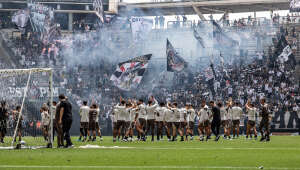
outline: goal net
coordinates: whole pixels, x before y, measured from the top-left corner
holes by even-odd
[[[52,69],[48,68],[39,68],[35,69],[22,69],[0,70],[0,102],[1,100],[0,109],[0,148],[26,148],[51,147],[53,142],[53,126],[52,103],[53,99],[52,74]]]

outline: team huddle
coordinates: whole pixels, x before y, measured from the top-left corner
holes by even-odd
[[[152,96],[148,101],[146,105],[141,98],[138,102],[131,100],[126,101],[120,98],[120,103],[113,108],[112,118],[113,116],[113,142],[118,141],[122,135],[122,141],[133,141],[134,128],[137,132],[137,136],[138,140],[145,141],[148,134],[151,130],[151,141],[154,141],[155,130],[156,130],[157,140],[162,140],[164,128],[169,141],[176,141],[179,134],[181,141],[189,140],[193,140],[194,134],[194,126],[197,124],[197,128],[199,136],[199,140],[202,141],[211,139],[212,132],[216,136],[215,141],[219,141],[221,126],[224,130],[224,139],[231,139],[231,130],[234,138],[238,138],[240,133],[239,131],[241,118],[243,114],[243,109],[240,107],[238,102],[233,103],[231,98],[223,106],[222,102],[218,102],[210,101],[208,106],[205,100],[202,101],[200,109],[197,112],[190,103],[186,103],[185,107],[179,108],[177,103],[163,103],[165,102],[158,103],[154,97]],[[247,127],[246,138],[254,136],[257,140],[256,121],[258,116],[262,117],[259,125],[259,129],[261,134],[261,141],[270,141],[270,114],[268,106],[265,102],[265,99],[261,99],[259,108],[255,108],[249,100],[245,106],[248,118]],[[200,121],[196,123],[195,120]]]
[[[210,140],[213,133],[217,142],[220,138],[220,131],[222,127],[224,131],[224,139],[239,138],[240,123],[244,114],[248,118],[246,126],[246,138],[254,136],[257,139],[256,123],[259,115],[261,119],[259,126],[259,130],[261,134],[261,141],[270,141],[270,127],[271,115],[268,106],[265,101],[265,99],[261,99],[259,106],[257,107],[249,100],[245,106],[246,115],[238,102],[233,102],[231,98],[223,104],[222,102],[217,102],[211,101],[207,103],[205,100],[202,100],[200,108],[196,109],[188,102],[185,106],[180,108],[176,102],[160,103],[152,96],[146,103],[141,99],[137,101],[130,99],[126,101],[120,97],[120,103],[113,107],[112,113],[113,133],[113,142],[120,141],[133,141],[134,129],[137,133],[137,139],[143,141],[147,141],[147,135],[151,132],[151,141],[154,141],[155,132],[158,141],[162,139],[165,131],[168,141],[176,141],[179,135],[181,141],[193,140],[195,127],[199,133],[199,141]],[[64,140],[67,140],[67,147],[72,146],[69,132],[72,122],[72,107],[65,96],[61,94],[59,103],[52,102],[53,126],[53,133],[57,132],[58,147],[64,146]],[[96,103],[88,107],[88,104],[85,100],[79,110],[80,118],[80,136],[78,141],[96,141],[96,133],[102,139],[99,123],[99,116],[100,110]],[[50,134],[49,133],[51,120],[51,116],[48,105],[44,104],[40,109],[41,117],[42,130],[45,141],[49,141]],[[8,111],[6,108],[6,103],[2,101],[0,109],[0,142],[3,142],[6,132],[6,122],[8,115]],[[20,114],[21,107],[18,105],[12,113],[14,121],[14,126],[16,130],[15,140],[18,135],[20,142],[22,135],[22,122],[23,118]]]

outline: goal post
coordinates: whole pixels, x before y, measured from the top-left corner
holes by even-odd
[[[29,148],[48,147],[52,147],[53,143],[53,119],[54,117],[52,109],[53,95],[53,73],[51,68],[34,68],[30,69],[10,69],[0,70],[0,98],[1,102],[5,102],[6,104],[5,108],[7,112],[5,119],[1,120],[3,123],[1,129],[5,128],[5,136],[2,144],[0,142],[0,148]]]

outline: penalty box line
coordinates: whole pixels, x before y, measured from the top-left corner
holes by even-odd
[[[99,169],[103,168],[108,169],[263,169],[282,170],[300,170],[300,168],[294,168],[274,167],[244,167],[224,166],[44,166],[24,165],[0,165],[0,168],[4,168],[29,169],[39,169],[44,168],[49,169],[54,168],[73,169],[73,168],[80,169]]]

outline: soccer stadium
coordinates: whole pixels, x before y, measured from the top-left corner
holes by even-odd
[[[0,170],[21,169],[240,169],[300,170],[300,0],[0,0]]]

